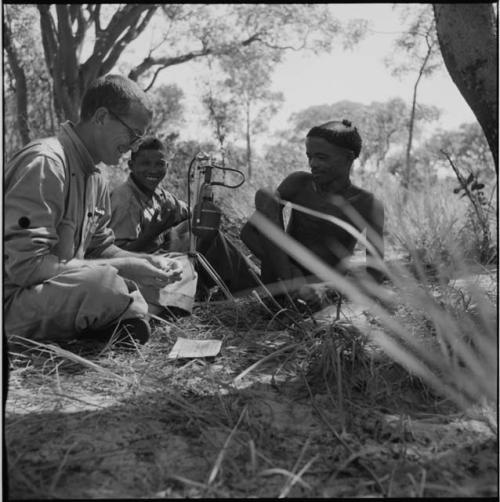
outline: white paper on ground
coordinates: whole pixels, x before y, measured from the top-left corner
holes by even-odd
[[[217,355],[221,348],[222,340],[196,340],[179,337],[178,338],[168,356],[168,359],[189,358],[193,358],[212,357]]]

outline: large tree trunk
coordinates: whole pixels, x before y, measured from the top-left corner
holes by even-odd
[[[497,77],[498,67],[496,18],[492,3],[450,4],[433,4],[438,39],[445,64],[451,77],[476,117],[485,135],[494,158],[497,172],[498,172],[498,125],[497,121],[498,99],[498,88]]]
[[[53,80],[54,104],[59,120],[69,119],[74,122],[78,121],[81,101],[82,97],[92,81],[112,70],[123,51],[147,26],[158,6],[150,4],[126,4],[119,7],[104,29],[101,25],[101,4],[54,4],[37,4],[40,16],[42,40],[47,67]],[[82,65],[79,60],[86,32],[91,25],[95,27],[96,39],[93,52]]]

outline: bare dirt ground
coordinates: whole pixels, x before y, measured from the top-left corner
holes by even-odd
[[[132,351],[77,345],[66,348],[82,357],[81,361],[50,346],[13,351],[10,389],[5,414],[5,445],[8,455],[10,497],[15,499],[82,498],[318,497],[498,497],[498,446],[496,428],[496,404],[461,410],[369,344],[364,336],[377,325],[372,318],[351,304],[344,304],[339,322],[329,310],[315,318],[282,324],[268,315],[256,299],[244,299],[233,304],[219,303],[198,306],[192,316],[172,323],[157,323],[149,343]],[[223,340],[221,353],[212,359],[168,360],[167,355],[178,337]]]

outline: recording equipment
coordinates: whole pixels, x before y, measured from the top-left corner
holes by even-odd
[[[189,221],[190,247],[191,252],[196,252],[196,238],[209,238],[215,235],[220,226],[222,211],[214,202],[213,186],[220,186],[232,189],[237,188],[243,184],[245,180],[244,174],[240,170],[224,167],[224,162],[218,161],[215,155],[203,152],[199,152],[192,160],[189,166],[188,173],[188,204],[191,211],[191,183],[194,182],[194,199],[192,205],[192,213]],[[214,171],[218,171],[223,173],[234,172],[238,174],[242,179],[237,185],[229,185],[222,181],[214,181]]]

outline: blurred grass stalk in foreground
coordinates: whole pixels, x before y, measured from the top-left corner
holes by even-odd
[[[378,257],[372,257],[370,266],[384,273],[394,287],[394,293],[387,287],[376,283],[367,276],[358,278],[358,284],[331,268],[257,211],[252,217],[252,222],[260,232],[300,263],[305,266],[319,278],[339,291],[352,301],[361,305],[377,318],[384,330],[376,330],[370,334],[370,339],[394,360],[425,381],[439,393],[451,399],[462,408],[487,401],[497,402],[497,353],[496,308],[484,293],[472,285],[469,289],[470,298],[469,305],[474,305],[474,309],[469,312],[450,312],[445,305],[433,296],[423,272],[414,277],[402,264],[389,267]],[[413,332],[415,327],[393,315],[394,309],[403,305],[410,309],[424,312],[430,324],[429,336],[418,338]],[[350,226],[349,231],[365,245],[370,246],[354,227]],[[317,216],[339,225],[340,220],[330,216],[313,212]],[[311,211],[301,207],[293,206],[299,210]],[[422,272],[423,267],[417,267],[417,272]],[[466,270],[465,262],[460,271]],[[342,227],[346,229],[346,223],[342,221]]]

